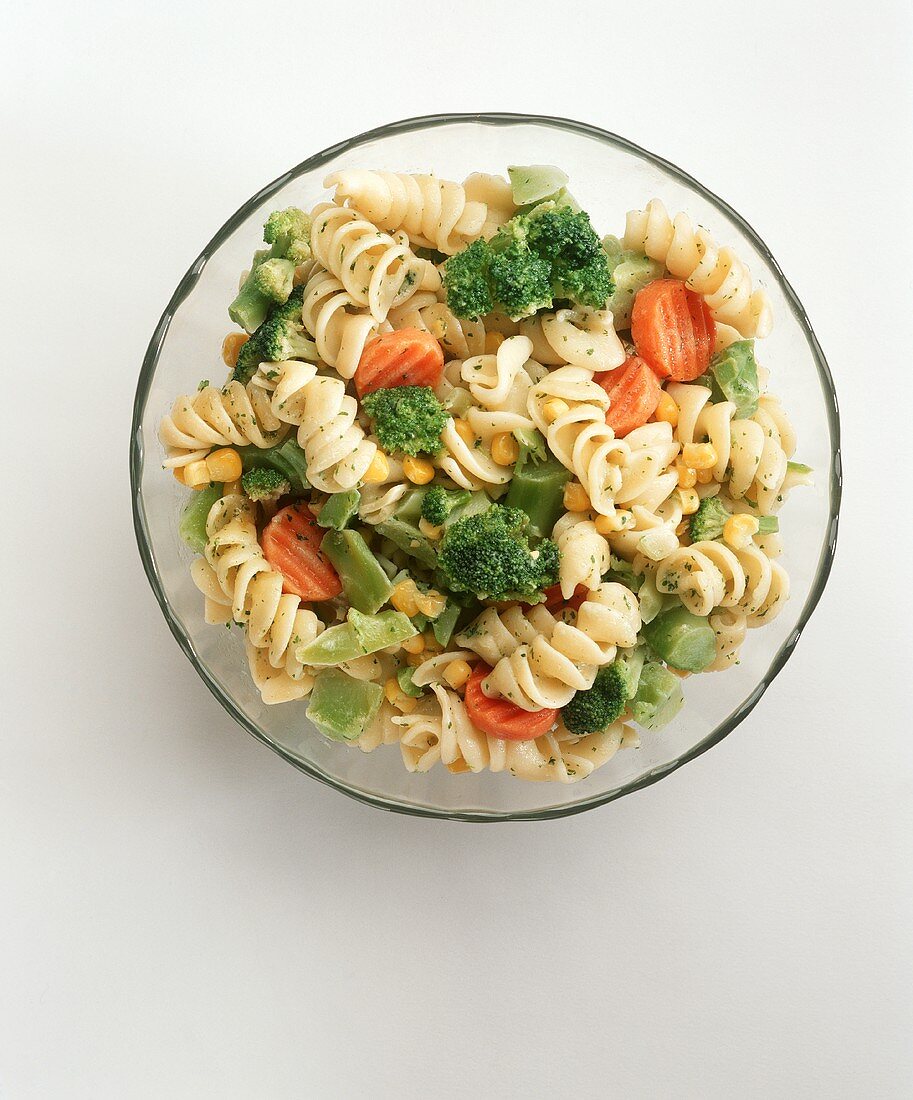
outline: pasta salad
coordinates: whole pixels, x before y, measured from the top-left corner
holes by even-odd
[[[504,771],[524,780],[578,781],[677,715],[686,676],[732,667],[748,630],[772,621],[789,595],[776,514],[791,487],[809,481],[810,469],[794,460],[795,434],[757,359],[756,342],[771,330],[771,304],[738,258],[682,212],[672,217],[657,198],[627,215],[623,236],[600,238],[557,167],[510,167],[506,178],[476,172],[460,184],[430,176],[346,169],[327,178],[328,202],[274,212],[228,312],[235,327],[221,345],[228,378],[179,397],[159,426],[167,470],[191,492],[180,522],[208,623],[240,627],[253,681],[266,704],[301,704],[320,734],[364,751],[397,744],[407,770]]]

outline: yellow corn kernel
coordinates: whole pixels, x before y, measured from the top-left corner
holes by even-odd
[[[683,515],[690,515],[696,512],[700,505],[700,499],[697,493],[692,487],[688,489],[680,489],[678,490],[682,505],[682,511]]]
[[[407,653],[415,655],[423,653],[425,649],[425,640],[422,634],[418,634],[405,640],[402,644],[402,649]]]
[[[184,474],[184,467],[175,467],[172,469],[172,473],[176,481],[183,485],[186,485]]]
[[[448,771],[452,774],[463,774],[471,770],[466,761],[462,758],[446,765]]]
[[[677,404],[670,394],[663,390],[656,408],[653,414],[654,421],[667,422],[673,429],[677,426],[679,418],[679,408]]]
[[[428,538],[433,541],[437,541],[442,537],[444,530],[443,526],[433,525],[423,517],[419,521],[419,530]]]
[[[426,592],[418,591],[416,597],[416,602],[421,613],[431,619],[435,619],[442,613],[446,606],[446,597],[435,590],[431,589]]]
[[[226,366],[233,370],[236,366],[240,351],[244,344],[249,340],[249,336],[245,333],[229,333],[223,340],[221,352],[223,360]]]
[[[433,480],[435,471],[433,466],[429,460],[407,456],[403,461],[403,472],[407,479],[417,485],[427,484]]]
[[[756,517],[745,514],[735,514],[726,521],[723,530],[724,541],[733,549],[740,550],[748,546],[752,538],[759,531],[759,522]]]
[[[686,466],[690,467],[697,471],[709,470],[716,466],[718,459],[717,451],[711,443],[692,443],[684,445],[682,453],[682,460]]]
[[[405,714],[412,713],[417,707],[418,700],[402,692],[393,705],[401,712]]]
[[[412,667],[416,667],[423,663],[427,659],[424,652],[417,654],[406,653],[405,660],[406,664]]]
[[[489,332],[485,334],[484,348],[485,354],[496,354],[500,346],[505,340],[504,334],[499,332]]]
[[[693,468],[682,463],[677,463],[676,468],[678,475],[678,487],[684,489],[693,488],[697,481],[697,471]]]
[[[519,456],[519,445],[511,432],[500,432],[493,437],[490,450],[492,459],[497,463],[505,466],[514,464]]]
[[[457,689],[463,686],[467,681],[471,674],[471,666],[464,660],[458,659],[449,663],[445,668],[443,672],[443,678],[453,689]]]
[[[566,414],[570,411],[570,407],[567,402],[559,398],[550,398],[542,405],[542,413],[543,417],[547,423],[553,423],[560,417]]]
[[[475,433],[470,425],[465,419],[459,418],[454,418],[454,429],[459,437],[470,447],[474,446],[476,439]]]
[[[633,522],[633,513],[627,510],[618,510],[611,516],[600,515],[596,517],[595,522],[596,530],[603,535],[609,535],[621,531],[630,526]]]
[[[706,470],[698,470],[696,473],[697,483],[703,485],[710,484],[714,479],[712,468]]]
[[[384,693],[387,700],[391,705],[395,705],[396,700],[401,693],[401,689],[399,684],[395,678],[392,677],[385,682],[384,689]]]
[[[434,635],[433,630],[427,630],[424,635],[425,651],[426,656],[432,656],[437,654],[443,652],[443,648]]]
[[[416,586],[412,580],[404,580],[395,586],[391,595],[390,601],[394,608],[411,618],[418,614],[418,606],[416,600]]]
[[[190,488],[200,488],[208,484],[212,480],[206,459],[193,462],[188,464],[183,467],[184,484]]]
[[[364,475],[363,480],[365,484],[381,484],[388,478],[390,470],[388,458],[379,448]]]
[[[570,512],[584,512],[589,510],[591,506],[589,498],[582,485],[578,482],[569,482],[565,487],[563,501],[565,509]]]
[[[243,491],[242,485],[240,480],[236,480],[223,485],[223,496],[237,495],[241,495]]]
[[[205,461],[209,474],[210,480],[217,482],[232,482],[238,480],[242,474],[242,464],[240,456],[236,450],[229,447],[224,447],[211,452],[207,457]]]

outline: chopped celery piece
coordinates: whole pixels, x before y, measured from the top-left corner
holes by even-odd
[[[648,730],[657,730],[668,723],[679,711],[683,703],[683,694],[680,678],[657,662],[648,662],[643,666],[637,690],[631,705],[633,719]]]
[[[644,624],[651,622],[663,609],[664,598],[659,592],[651,575],[647,575],[638,591],[638,596],[641,619]]]
[[[758,534],[766,534],[777,533],[779,530],[779,522],[778,517],[769,515],[758,517],[759,529]]]
[[[619,666],[624,676],[626,687],[626,697],[631,700],[637,692],[640,679],[646,656],[646,647],[641,644],[631,649],[618,649],[615,663]]]
[[[237,448],[242,461],[242,466],[245,471],[264,466],[274,469],[287,478],[293,490],[299,494],[309,486],[306,475],[307,467],[304,452],[294,437],[289,437],[279,445],[267,448],[259,448],[252,445]]]
[[[714,401],[730,401],[736,406],[735,417],[741,419],[753,416],[758,407],[759,387],[757,365],[754,356],[754,344],[752,340],[735,341],[713,357],[709,367],[709,374],[712,378],[711,390]]]
[[[374,614],[388,601],[393,589],[391,582],[369,548],[362,535],[355,530],[330,530],[322,539],[321,550],[336,570],[340,578],[345,596],[351,606],[366,614]]]
[[[223,486],[219,483],[212,483],[204,489],[194,492],[192,498],[183,511],[179,526],[179,533],[184,542],[197,553],[202,553],[207,543],[206,524],[209,513],[216,502],[223,494]]]
[[[400,518],[395,515],[377,525],[376,529],[381,536],[388,539],[420,564],[430,569],[435,567],[437,560],[437,552],[431,542],[417,527],[417,518],[414,523]]]
[[[674,668],[692,672],[701,672],[714,660],[716,649],[714,632],[706,618],[696,616],[680,605],[661,613],[643,627],[643,635],[657,656]]]
[[[319,526],[341,531],[357,513],[361,498],[360,492],[356,489],[351,489],[346,491],[332,494],[322,507],[317,517],[317,522]]]
[[[295,649],[295,657],[304,664],[315,667],[336,665],[365,655],[351,622],[347,622],[329,627],[312,641]]]
[[[457,603],[448,602],[444,610],[433,623],[432,628],[435,639],[440,645],[445,646],[449,643],[462,609]]]
[[[563,511],[563,498],[565,486],[570,477],[570,472],[555,458],[536,465],[529,465],[515,473],[503,503],[507,507],[520,508],[529,518],[529,534],[542,539],[550,534],[555,523]]]
[[[404,613],[393,610],[369,615],[361,613],[353,607],[349,611],[347,616],[361,648],[362,653],[368,654],[406,640],[419,633]]]
[[[611,235],[602,240],[603,248],[608,256],[614,284],[614,289],[608,300],[606,308],[612,312],[616,329],[624,329],[629,327],[634,299],[638,291],[651,282],[663,275],[663,265],[640,253],[624,250],[619,240]]]
[[[380,685],[355,679],[336,669],[326,669],[317,674],[306,715],[324,735],[333,740],[348,741],[355,739],[363,733],[380,708],[383,692]]]
[[[787,471],[791,473],[803,475],[809,475],[813,473],[813,468],[803,463],[797,462],[791,460],[787,462]]]
[[[519,206],[540,202],[554,195],[568,184],[568,176],[560,169],[551,165],[531,165],[529,166],[509,166],[507,170],[514,203]]]
[[[397,681],[400,688],[405,694],[414,698],[418,698],[424,693],[424,689],[414,684],[413,679],[414,669],[408,666],[404,666],[397,671],[396,676]]]

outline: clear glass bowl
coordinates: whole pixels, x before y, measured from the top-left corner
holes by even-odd
[[[130,457],[135,529],[144,567],[171,631],[209,689],[238,723],[299,769],[346,794],[381,808],[423,816],[489,821],[558,817],[595,807],[658,780],[720,741],[748,715],[788,658],[824,587],[834,552],[840,491],[839,422],[832,378],[803,308],[763,241],[734,210],[678,168],[626,140],[585,124],[558,118],[487,114],[436,116],[406,120],[357,136],[309,158],[258,193],[225,223],[180,282],[155,331],[143,363],[135,401]],[[503,172],[510,163],[554,163],[570,174],[572,190],[601,233],[623,231],[625,212],[658,195],[670,211],[685,210],[748,263],[755,281],[766,287],[775,311],[775,331],[763,344],[763,359],[799,435],[797,457],[815,467],[815,487],[796,490],[781,513],[793,595],[783,611],[768,627],[749,632],[740,665],[723,673],[688,678],[685,705],[675,722],[659,733],[643,733],[641,749],[624,751],[579,784],[527,783],[504,774],[452,775],[441,767],[421,776],[405,771],[396,745],[369,754],[324,740],[305,719],[305,702],[265,707],[251,682],[239,634],[204,624],[202,600],[189,575],[190,553],[178,536],[178,517],[187,493],[163,470],[156,426],[175,398],[204,377],[221,378],[220,343],[229,326],[226,309],[261,234],[269,210],[290,205],[310,206],[323,197],[322,180],[329,172],[349,167],[422,172],[432,170],[443,178],[462,179],[471,171]]]

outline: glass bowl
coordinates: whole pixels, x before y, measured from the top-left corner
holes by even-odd
[[[171,631],[208,688],[241,726],[303,772],[356,799],[384,809],[430,817],[494,821],[558,817],[587,810],[655,782],[720,741],[747,716],[787,660],[826,583],[834,551],[840,490],[839,423],[832,378],[803,308],[763,241],[735,211],[680,169],[624,139],[585,124],[564,119],[501,114],[431,116],[398,122],[347,140],[309,158],[259,192],[225,223],[182,279],[157,326],[142,365],[134,407],[130,459],[135,530],[144,567]],[[783,562],[791,575],[792,597],[776,620],[748,635],[739,665],[723,673],[687,679],[686,704],[675,721],[659,733],[643,732],[640,749],[625,749],[584,781],[569,785],[524,782],[504,774],[453,775],[439,767],[422,776],[405,771],[397,746],[383,747],[370,754],[323,739],[306,720],[304,702],[265,707],[250,679],[240,634],[204,624],[202,598],[189,577],[191,554],[178,537],[178,519],[187,492],[163,470],[156,426],[175,398],[203,377],[221,377],[220,343],[229,326],[226,309],[260,236],[268,211],[291,205],[311,206],[325,195],[321,182],[329,172],[349,167],[424,172],[459,180],[472,171],[503,172],[508,164],[554,163],[568,172],[574,194],[601,233],[623,233],[625,212],[659,196],[671,212],[683,210],[737,252],[770,295],[775,315],[774,333],[764,342],[763,361],[772,371],[771,388],[780,395],[798,433],[797,457],[815,468],[815,486],[794,491],[782,512],[786,548]]]

